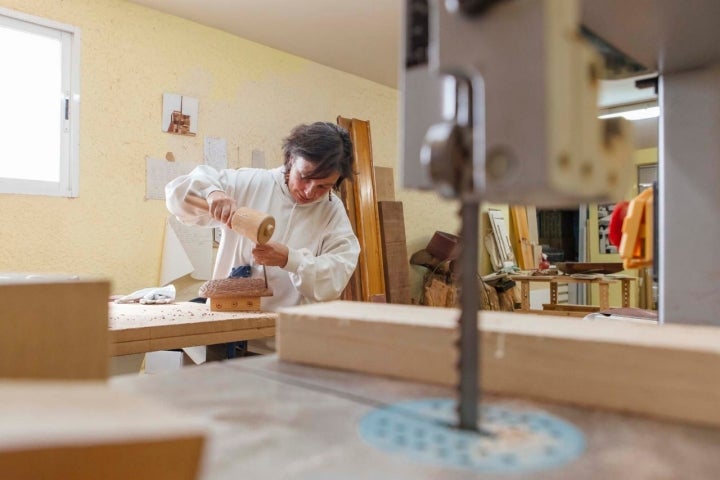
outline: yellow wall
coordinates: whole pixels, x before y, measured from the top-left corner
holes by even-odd
[[[210,135],[227,139],[230,167],[249,166],[253,148],[263,150],[269,168],[281,164],[281,140],[295,124],[319,120],[334,121],[337,115],[371,121],[375,165],[397,168],[398,144],[398,91],[183,19],[120,0],[0,0],[0,6],[79,27],[81,32],[80,195],[74,199],[18,195],[0,195],[3,226],[0,236],[0,271],[66,273],[109,278],[113,284],[113,293],[128,293],[137,289],[157,285],[166,211],[163,201],[145,199],[145,157],[162,157],[171,150],[178,161],[202,162],[203,138]],[[409,255],[425,246],[434,230],[456,231],[455,205],[437,199],[434,193],[406,192],[398,190],[396,198],[404,202]],[[160,124],[163,92],[182,94],[200,99],[198,135],[193,138],[161,133]],[[413,295],[417,293],[423,271],[412,270]]]

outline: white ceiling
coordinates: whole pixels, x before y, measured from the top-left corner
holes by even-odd
[[[139,4],[225,31],[250,40],[347,72],[396,88],[399,63],[402,0],[129,0]]]
[[[187,19],[231,33],[243,38],[299,56],[336,69],[354,74],[393,88],[398,88],[403,0],[149,0],[129,0],[135,3]],[[655,99],[653,89],[637,90],[632,79],[601,81],[600,108]]]

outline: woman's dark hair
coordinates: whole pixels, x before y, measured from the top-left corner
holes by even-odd
[[[353,149],[349,134],[344,128],[329,122],[317,122],[307,125],[297,125],[284,140],[283,147],[285,172],[289,173],[294,157],[301,157],[313,164],[314,168],[306,177],[312,179],[325,178],[335,173],[339,173],[340,177],[333,188],[338,189],[344,179],[352,179]]]

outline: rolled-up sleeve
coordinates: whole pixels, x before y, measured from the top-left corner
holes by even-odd
[[[210,166],[201,165],[193,169],[188,175],[183,175],[169,182],[165,187],[166,205],[169,211],[179,219],[183,224],[202,226],[219,226],[220,222],[213,220],[207,210],[185,202],[186,195],[191,194],[205,199],[214,191],[223,191],[227,192],[229,184],[226,171],[219,172]]]

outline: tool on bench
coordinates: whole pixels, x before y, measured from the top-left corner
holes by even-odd
[[[238,207],[231,220],[231,226],[232,230],[248,238],[258,244],[262,245],[268,242],[271,238],[275,229],[275,221],[274,217],[253,209],[245,207]],[[190,194],[185,197],[186,202],[199,208],[207,210],[209,207],[208,202],[203,198]]]

